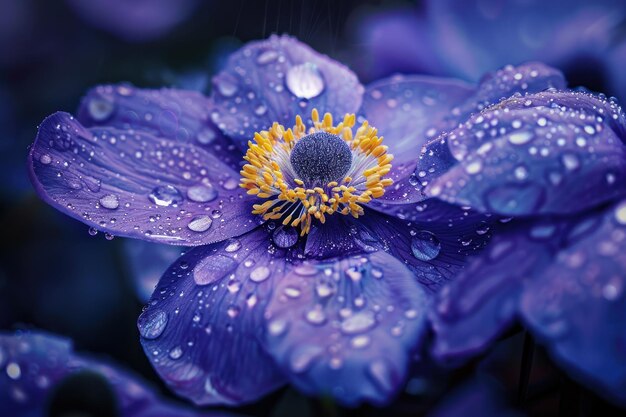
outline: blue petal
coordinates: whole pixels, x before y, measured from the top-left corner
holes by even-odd
[[[431,139],[439,134],[456,126],[460,122],[451,110],[466,101],[474,92],[474,88],[458,80],[448,80],[424,76],[414,76],[408,77],[396,76],[369,85],[364,96],[362,111],[364,116],[372,126],[376,127],[380,135],[384,137],[384,144],[389,147],[389,153],[395,155],[389,176],[396,183],[387,189],[384,196],[372,202],[371,207],[377,207],[380,201],[398,204],[413,203],[423,198],[417,187],[418,183],[415,178],[408,178],[414,174],[417,159],[423,146]]]
[[[562,233],[566,226],[564,222],[538,221],[540,222],[512,224],[506,229],[497,231],[488,248],[477,257],[470,259],[466,268],[449,284],[440,291],[429,316],[435,335],[432,351],[434,357],[443,362],[461,362],[484,351],[513,324],[516,317],[519,299],[525,287],[525,281],[532,278],[550,263],[560,244]]]
[[[520,97],[513,97],[472,117],[464,124],[447,135],[445,139],[453,155],[459,162],[443,175],[430,182],[426,189],[426,194],[455,204],[468,205],[478,210],[514,216],[532,215],[539,213],[573,213],[598,205],[624,193],[626,182],[626,148],[624,144],[626,120],[619,106],[603,97],[581,92],[552,91]]]
[[[31,180],[40,196],[52,206],[90,226],[113,234],[178,245],[194,245],[210,243],[241,234],[256,227],[258,221],[251,214],[253,200],[238,186],[239,174],[202,148],[188,143],[173,141],[134,129],[121,130],[108,127],[85,128],[67,113],[57,113],[42,121],[36,140],[30,151],[28,164]]]
[[[287,246],[276,235],[279,229],[269,232],[261,228],[241,237],[212,245],[195,248],[181,258],[165,273],[138,322],[142,343],[146,354],[159,374],[176,393],[198,404],[239,404],[254,401],[284,383],[284,377],[260,345],[264,330],[263,312],[279,280],[292,269],[290,262],[302,250],[297,242],[287,250],[272,244],[279,239],[282,247]]]
[[[626,200],[607,209],[595,222],[593,215],[572,231],[568,237],[570,245],[561,251],[553,263],[543,270],[524,293],[521,302],[521,315],[541,343],[545,344],[552,355],[567,369],[573,377],[590,386],[598,393],[622,405],[626,405],[626,336],[623,319],[626,315],[626,285],[624,273],[626,269]]]
[[[220,130],[209,120],[213,104],[210,99],[197,92],[164,88],[157,90],[141,89],[125,84],[119,85],[101,85],[90,90],[82,100],[77,113],[77,120],[86,127],[104,126],[124,130],[139,130],[157,137],[190,144],[201,147],[216,156],[235,170],[239,171],[243,156],[239,148],[221,134]]]
[[[0,332],[0,367],[4,370],[0,375],[0,408],[5,416],[30,416],[35,417],[48,415],[53,398],[60,394],[59,387],[68,381],[68,377],[83,375],[99,375],[113,391],[116,404],[112,404],[122,417],[147,417],[151,416],[170,417],[217,416],[223,413],[204,412],[200,413],[161,400],[149,386],[137,376],[121,369],[113,364],[83,355],[76,354],[73,350],[71,342],[66,339],[40,332],[18,332],[13,334]]]
[[[294,124],[296,115],[302,115],[305,120],[310,114],[313,108],[317,108],[321,114],[328,112],[339,118],[348,113],[356,113],[360,106],[363,92],[363,88],[354,74],[346,67],[315,51],[291,37],[273,35],[268,40],[249,43],[231,56],[225,69],[213,79],[214,88],[211,96],[217,106],[211,117],[228,137],[234,138],[243,150],[247,147],[247,142],[253,138],[254,132],[266,129],[275,121],[289,127]]]
[[[516,67],[508,66],[485,75],[472,95],[463,103],[451,110],[454,120],[464,123],[470,116],[511,97],[517,97],[522,94],[536,93],[553,88],[565,89],[566,83],[561,72],[544,64],[531,62]],[[453,155],[447,143],[448,131],[442,134],[438,134],[425,145],[417,165],[416,174],[416,179],[422,187],[426,187],[433,179],[438,177],[455,165],[459,155]]]
[[[333,396],[340,403],[351,406],[367,401],[379,404],[388,402],[399,388],[407,373],[411,351],[416,347],[423,330],[423,315],[427,302],[426,295],[415,282],[411,272],[400,262],[383,251],[367,255],[316,262],[305,262],[279,280],[273,297],[266,310],[267,324],[266,341],[268,350],[293,383],[308,394],[324,394]]]

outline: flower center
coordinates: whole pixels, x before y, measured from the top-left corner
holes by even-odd
[[[354,114],[346,115],[339,124],[334,126],[332,116],[327,112],[321,121],[315,108],[307,127],[300,116],[296,117],[295,125],[288,129],[275,122],[269,130],[255,133],[254,142],[250,141],[244,160],[248,162],[240,172],[242,177],[240,184],[248,193],[266,201],[253,206],[253,213],[262,215],[265,220],[281,220],[283,224],[301,228],[301,236],[309,233],[314,218],[324,224],[326,216],[336,213],[358,217],[365,213],[362,205],[383,195],[386,189],[394,181],[384,177],[391,169],[392,155],[387,153],[387,147],[381,144],[384,138],[377,136],[377,130],[366,121],[353,131],[356,119]]]
[[[324,186],[331,181],[337,181],[342,179],[350,168],[352,160],[352,152],[347,142],[337,135],[331,134],[323,131],[310,134],[300,139],[294,146],[290,156],[290,161],[298,177],[308,184]]]

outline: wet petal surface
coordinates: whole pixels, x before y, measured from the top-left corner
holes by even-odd
[[[423,330],[423,316],[427,303],[427,296],[415,281],[411,272],[400,262],[384,252],[328,261],[306,262],[292,270],[278,282],[274,296],[267,308],[266,341],[268,350],[294,383],[306,393],[331,395],[343,404],[354,405],[366,401],[379,404],[388,402],[404,380],[409,361],[409,354],[415,348]]]
[[[292,269],[291,264],[301,251],[299,242],[276,244],[280,237],[276,229],[260,228],[246,235],[216,244],[195,248],[175,262],[162,278],[145,310],[139,318],[138,325],[144,350],[158,373],[176,393],[198,404],[238,404],[254,401],[284,383],[283,375],[260,345],[264,332],[264,311],[279,280]]]
[[[241,234],[257,226],[258,222],[251,214],[253,200],[238,187],[239,174],[200,147],[186,143],[161,138],[145,132],[104,127],[85,128],[67,113],[57,113],[44,120],[29,154],[29,165],[31,180],[42,198],[56,208],[92,227],[112,234],[177,245],[194,245],[210,243]]]
[[[214,106],[211,100],[198,92],[165,88],[159,89],[143,89],[125,84],[118,85],[101,85],[89,90],[81,101],[77,114],[78,121],[85,127],[105,126],[123,130],[135,130],[145,132],[157,137],[190,144],[201,147],[238,171],[244,154],[210,121],[211,110]]]
[[[626,183],[626,148],[622,141],[626,120],[618,104],[603,97],[581,92],[549,92],[508,99],[485,111],[472,117],[464,124],[447,135],[445,139],[453,155],[459,162],[443,175],[430,182],[425,193],[456,204],[469,205],[479,210],[514,216],[532,215],[538,213],[572,213],[595,206],[622,194]]]
[[[474,93],[474,88],[468,84],[455,80],[448,80],[424,76],[395,76],[373,83],[367,87],[361,111],[370,124],[378,129],[379,134],[385,138],[384,143],[394,158],[389,176],[396,183],[387,190],[381,200],[399,204],[419,201],[422,196],[416,187],[417,183],[416,178],[408,178],[414,174],[416,161],[424,144],[444,131],[457,125],[460,121],[455,119],[452,109],[462,103]],[[374,200],[372,207],[378,207],[378,200]]]
[[[212,98],[217,106],[210,117],[226,135],[234,139],[242,149],[246,149],[248,141],[253,138],[255,132],[267,129],[275,122],[288,126],[293,125],[296,115],[307,115],[316,107],[321,114],[328,112],[338,119],[347,113],[356,113],[361,104],[363,89],[355,75],[346,67],[315,51],[291,37],[274,35],[266,40],[249,43],[231,56],[225,69],[213,79],[213,89]]]
[[[546,268],[523,294],[520,307],[523,320],[537,337],[563,366],[569,370],[574,378],[590,385],[601,395],[621,404],[626,404],[626,334],[622,320],[626,312],[625,282],[626,258],[626,200],[607,209],[604,213],[584,219],[567,237],[570,245],[559,253],[554,262]]]

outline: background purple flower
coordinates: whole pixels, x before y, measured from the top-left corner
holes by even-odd
[[[508,64],[517,65],[528,60],[539,60],[564,71],[572,86],[582,86],[626,99],[626,81],[622,69],[626,61],[626,43],[623,39],[625,4],[611,0],[595,2],[579,1],[490,1],[434,0],[423,2],[418,6],[379,11],[375,9],[354,18],[352,26],[355,40],[363,45],[364,55],[368,59],[364,70],[374,78],[397,72],[415,72],[454,76],[475,81],[485,73]]]
[[[5,371],[0,374],[0,407],[5,415],[30,417],[71,414],[76,415],[83,414],[109,416],[115,415],[132,417],[151,416],[208,416],[227,416],[232,414],[217,412],[198,412],[159,398],[155,391],[137,376],[108,362],[74,352],[71,341],[63,338],[42,332],[19,331],[14,333],[0,332],[0,366]]]

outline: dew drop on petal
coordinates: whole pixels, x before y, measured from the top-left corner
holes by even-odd
[[[42,155],[41,155],[39,160],[42,164],[47,165],[51,163],[52,161],[52,157],[48,154],[44,154]]]
[[[213,221],[210,216],[206,215],[200,215],[202,216],[197,216],[191,219],[187,226],[191,231],[198,232],[203,232],[208,230],[211,226]]]
[[[205,202],[209,202],[217,198],[218,194],[214,187],[209,184],[203,184],[199,185],[192,186],[187,189],[187,196],[191,201],[203,203]]]
[[[141,314],[138,320],[138,325],[141,336],[147,339],[156,339],[162,334],[168,322],[168,317],[167,313],[161,310],[147,310]]]
[[[367,331],[371,329],[375,326],[376,322],[375,318],[373,313],[369,311],[364,311],[350,316],[342,322],[340,327],[342,331],[347,334],[356,334],[361,333]]]
[[[441,248],[441,243],[433,233],[426,231],[418,231],[413,237],[411,241],[411,249],[413,254],[416,259],[424,261],[429,261],[435,259],[439,255]]]
[[[295,227],[290,227],[280,226],[274,230],[272,235],[272,239],[275,245],[281,248],[289,248],[293,246],[297,243],[298,239],[298,232]]]
[[[259,266],[257,267],[251,271],[250,275],[250,279],[255,282],[259,283],[265,281],[270,275],[270,269],[266,266]]]
[[[21,376],[21,370],[20,365],[14,362],[9,362],[6,367],[6,372],[9,378],[16,380],[20,378]]]
[[[158,186],[154,188],[148,196],[149,200],[158,206],[168,207],[174,205],[180,204],[183,200],[183,197],[179,190],[175,187],[170,185],[164,186]]]
[[[325,87],[323,78],[316,65],[309,63],[305,63],[291,67],[287,72],[285,80],[286,85],[290,92],[300,99],[310,99],[319,96],[323,91]]]
[[[108,194],[100,198],[99,202],[101,206],[107,209],[113,210],[118,208],[119,206],[119,200],[117,196],[117,195],[112,194]]]
[[[100,98],[92,98],[88,103],[87,107],[89,114],[93,120],[100,122],[104,121],[109,118],[112,114],[115,108],[113,103],[107,100]]]

